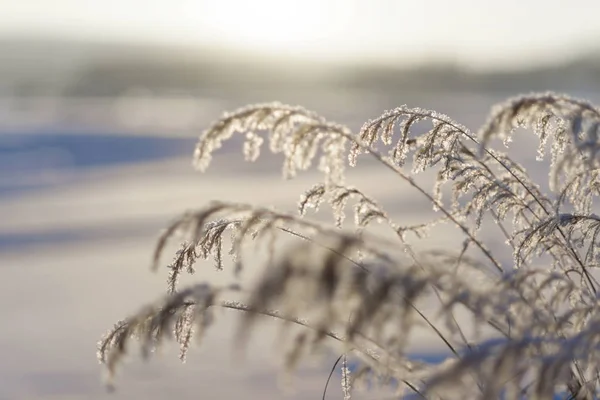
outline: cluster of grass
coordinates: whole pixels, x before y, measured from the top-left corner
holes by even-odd
[[[258,159],[263,146],[284,156],[283,174],[289,179],[316,163],[324,178],[300,196],[297,215],[237,202],[215,201],[179,216],[164,232],[156,246],[153,269],[158,267],[165,244],[177,234],[185,239],[169,267],[168,290],[166,296],[119,323],[100,341],[98,355],[112,377],[132,338],[138,338],[144,354],[149,354],[167,337],[180,342],[182,359],[194,337],[200,337],[212,325],[215,307],[242,311],[235,344],[243,347],[251,329],[266,315],[281,320],[286,327],[297,325],[303,329],[283,329],[290,348],[282,354],[286,371],[291,371],[303,357],[333,348],[341,353],[343,398],[365,382],[391,386],[398,396],[433,398],[595,398],[600,392],[600,314],[594,270],[600,265],[600,218],[594,213],[596,197],[600,194],[598,144],[600,110],[590,102],[552,93],[518,96],[492,108],[486,123],[475,132],[436,111],[401,106],[365,123],[358,134],[303,108],[275,103],[252,105],[224,115],[201,134],[193,160],[202,172],[209,166],[213,152],[235,134],[245,134],[244,155],[249,162]],[[380,204],[361,189],[345,184],[346,169],[355,166],[363,154],[393,173],[436,211],[435,217],[410,226],[394,221]],[[194,272],[198,260],[212,258],[221,270],[230,256],[236,277],[249,267],[247,252],[253,249],[267,256],[257,283],[247,288],[238,278],[226,286],[203,282],[181,288],[177,281],[181,274]],[[539,148],[532,158],[551,157],[547,183],[533,181],[527,170],[510,156],[508,144],[517,128],[524,128],[539,137]],[[440,363],[425,363],[412,358],[408,350],[411,336],[424,330],[432,331],[452,356]],[[421,243],[435,224],[455,225],[463,245],[455,251],[428,248]],[[335,223],[328,225],[306,216],[321,207],[331,208]],[[430,187],[420,184],[417,175],[430,170],[436,178]],[[385,226],[393,235],[377,235],[369,228],[374,225]],[[481,235],[483,220],[492,221],[493,234]],[[506,244],[504,249],[492,248],[485,238]],[[426,300],[436,305],[426,314],[420,305]],[[344,221],[350,203],[355,224]],[[354,371],[347,369],[350,357],[360,366]],[[288,235],[299,240],[293,242],[281,240]]]

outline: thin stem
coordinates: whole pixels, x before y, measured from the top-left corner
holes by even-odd
[[[346,354],[341,354],[337,359],[334,364],[328,376],[324,389],[323,393],[322,400],[325,400],[327,389],[332,376],[335,370],[335,369],[341,360],[345,355]]]

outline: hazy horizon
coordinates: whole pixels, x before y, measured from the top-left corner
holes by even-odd
[[[411,65],[434,61],[454,63],[477,69],[507,69],[550,63],[560,63],[589,51],[600,52],[595,46],[600,33],[595,17],[600,9],[600,3],[590,0],[573,0],[567,8],[561,0],[482,2],[472,0],[416,2],[385,0],[367,1],[353,0],[290,0],[284,3],[271,0],[256,0],[250,3],[236,0],[189,0],[157,1],[150,4],[139,0],[93,2],[68,0],[42,1],[26,0],[19,2],[0,0],[0,37],[20,35],[125,43],[150,43],[170,45],[207,47],[229,51],[239,51],[273,59],[303,60],[337,64],[348,63]]]

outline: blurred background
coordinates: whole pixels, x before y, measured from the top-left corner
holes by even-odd
[[[251,167],[243,164],[238,140],[224,146],[208,174],[195,173],[190,165],[193,146],[202,129],[223,112],[249,103],[273,101],[303,105],[326,117],[356,129],[385,110],[404,104],[439,110],[475,130],[491,105],[507,97],[532,91],[559,91],[598,102],[600,98],[600,3],[595,0],[412,1],[387,0],[0,0],[0,269],[0,314],[4,322],[0,335],[0,399],[80,399],[85,398],[160,399],[172,394],[182,398],[231,398],[246,395],[280,399],[268,335],[258,335],[248,360],[241,366],[231,360],[229,334],[233,326],[228,315],[185,366],[178,365],[175,352],[145,365],[134,359],[123,371],[117,393],[107,395],[101,383],[101,371],[95,360],[95,341],[116,321],[164,292],[165,274],[150,274],[147,268],[153,244],[161,228],[185,209],[201,206],[211,199],[240,200],[292,209],[300,193],[318,179],[318,174],[305,174],[296,182],[279,185],[279,159],[266,158]],[[422,205],[419,198],[399,198],[367,168],[355,178],[386,199],[399,217]],[[331,364],[326,362],[301,371],[302,380],[290,398],[320,397]],[[334,384],[329,398],[339,398],[338,384]]]

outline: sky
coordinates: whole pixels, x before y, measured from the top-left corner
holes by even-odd
[[[247,51],[272,56],[281,55],[320,61],[343,62],[349,61],[391,63],[433,60],[457,61],[477,68],[507,67],[561,61],[593,49],[600,53],[600,26],[597,19],[600,12],[600,1],[595,0],[377,0],[65,0],[0,0],[0,36],[18,34],[129,42],[154,42],[201,45]]]

